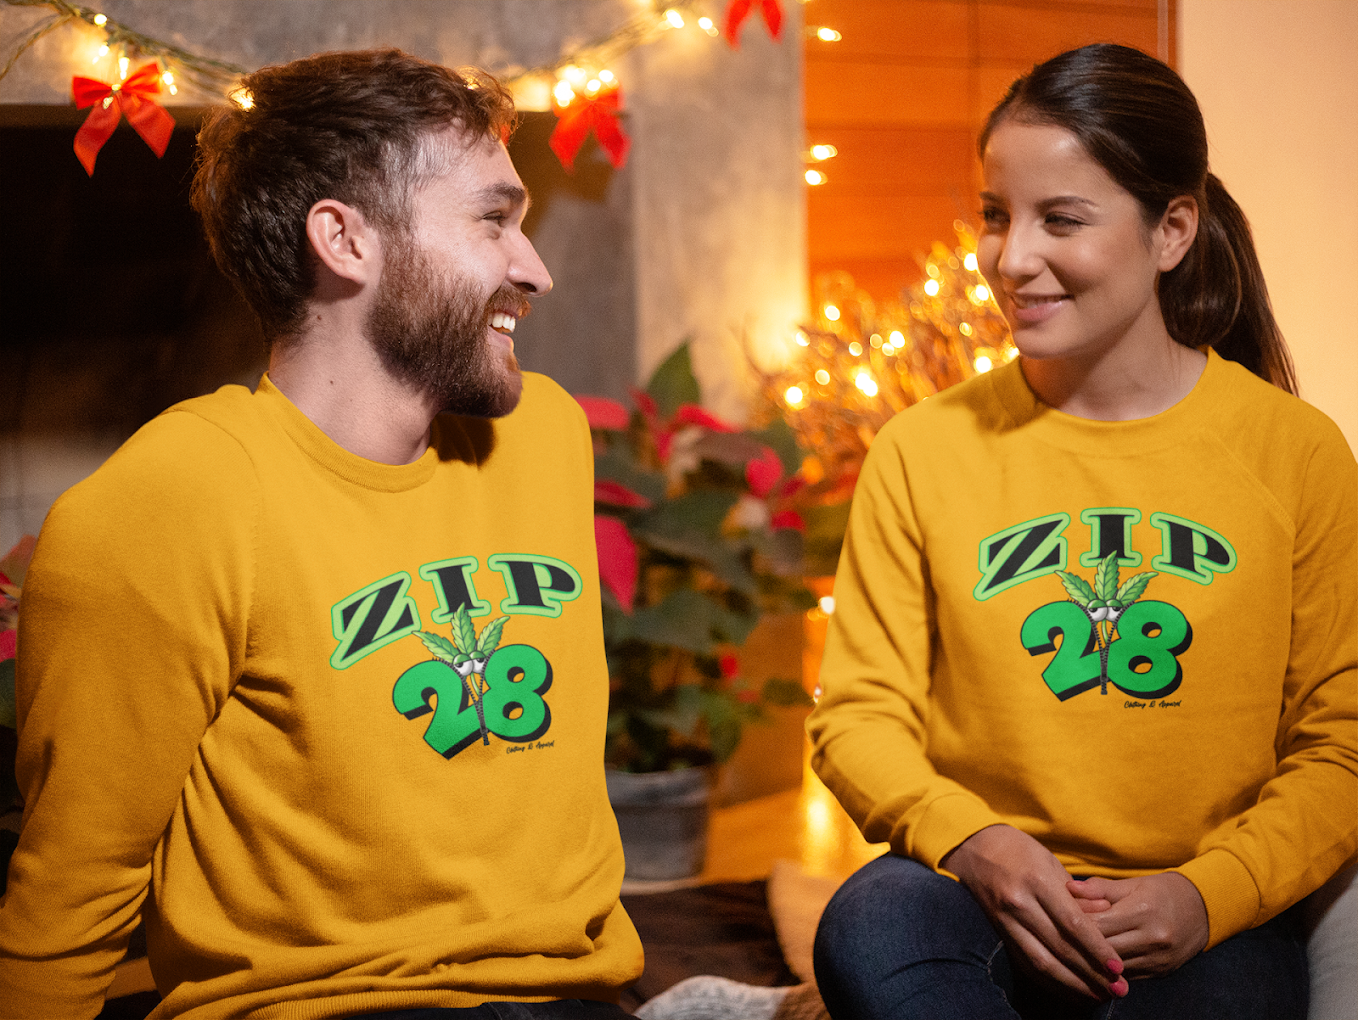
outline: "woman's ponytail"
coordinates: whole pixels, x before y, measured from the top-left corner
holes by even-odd
[[[1161,276],[1159,298],[1167,330],[1178,342],[1193,345],[1208,343],[1224,358],[1238,362],[1258,376],[1289,392],[1297,393],[1293,366],[1280,330],[1275,320],[1247,218],[1216,176],[1208,172],[1199,202],[1198,236],[1179,266]]]
[[[991,113],[979,142],[982,156],[991,131],[1005,120],[1056,125],[1076,134],[1091,157],[1141,203],[1147,224],[1156,224],[1174,198],[1192,194],[1199,206],[1198,236],[1180,264],[1160,277],[1159,298],[1168,334],[1184,346],[1210,345],[1220,354],[1288,392],[1297,393],[1292,363],[1272,309],[1246,217],[1218,179],[1208,172],[1206,132],[1197,102],[1180,77],[1167,65],[1139,51],[1114,44],[1097,44],[1069,51],[1040,64],[1010,87],[1008,94]]]

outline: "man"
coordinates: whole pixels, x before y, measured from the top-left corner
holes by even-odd
[[[322,55],[259,71],[243,82],[252,102],[213,111],[203,128],[193,197],[217,259],[255,308],[272,343],[269,371],[254,394],[237,386],[174,407],[141,429],[102,469],[58,501],[45,524],[25,587],[19,664],[20,777],[26,816],[0,917],[0,1014],[93,1017],[139,916],[145,920],[150,962],[164,1001],[155,1016],[325,1018],[496,1002],[473,1016],[625,1016],[611,1001],[641,972],[641,945],[618,900],[624,861],[601,769],[607,694],[592,521],[592,453],[582,412],[547,378],[520,375],[512,353],[514,324],[552,281],[521,228],[529,200],[502,143],[514,111],[499,84],[390,51]]]

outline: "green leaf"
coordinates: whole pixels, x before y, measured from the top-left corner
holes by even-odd
[[[1087,608],[1096,597],[1095,591],[1085,580],[1074,574],[1065,571],[1057,570],[1056,574],[1060,579],[1065,589],[1072,599],[1081,606]]]
[[[663,473],[646,470],[636,465],[635,461],[621,449],[615,447],[595,456],[595,479],[614,481],[643,496],[654,503],[664,499],[666,488],[666,480]]]
[[[764,682],[760,699],[767,704],[789,707],[809,707],[813,705],[813,701],[803,688],[800,681],[778,678],[770,678]]]
[[[701,490],[662,502],[653,508],[631,517],[629,532],[635,540],[669,555],[702,563],[728,585],[746,596],[753,597],[757,592],[757,582],[741,555],[741,546],[727,538],[721,532],[722,521],[740,497],[730,491]]]
[[[1094,587],[1097,597],[1105,602],[1116,597],[1118,586],[1119,567],[1117,561],[1117,553],[1115,550],[1102,560],[1097,569]]]
[[[466,605],[462,603],[455,612],[452,623],[453,640],[458,650],[469,655],[476,650],[476,637],[475,630],[468,611]]]
[[[758,619],[758,613],[740,614],[727,609],[703,594],[688,588],[679,588],[657,605],[637,610],[629,620],[624,640],[631,639],[655,645],[678,648],[702,655],[712,654],[717,645],[723,643],[742,645]]]
[[[458,649],[448,640],[437,634],[421,630],[416,632],[416,636],[423,642],[427,649],[439,659],[449,663],[454,662]]]
[[[17,728],[16,674],[16,659],[12,658],[0,662],[0,725],[12,728]]]
[[[798,443],[794,432],[784,419],[780,417],[761,430],[751,430],[747,434],[773,449],[783,464],[785,475],[790,476],[799,470],[805,455]]]
[[[476,658],[487,658],[498,646],[501,633],[508,620],[508,616],[501,616],[490,622],[483,628],[477,646]]]
[[[681,405],[686,403],[701,404],[700,388],[692,370],[689,347],[687,338],[655,371],[647,385],[646,391],[656,402],[661,419],[669,419]]]
[[[1116,593],[1116,597],[1125,606],[1137,600],[1144,592],[1151,579],[1158,576],[1158,572],[1150,571],[1136,574],[1123,583]]]

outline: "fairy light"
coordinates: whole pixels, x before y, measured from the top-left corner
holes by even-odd
[[[794,339],[797,344],[802,347],[809,347],[809,339],[805,332],[799,330],[795,335]]]
[[[978,261],[975,253],[967,253],[964,258],[963,263],[964,267],[969,271],[974,272],[978,270]]]
[[[581,67],[574,65],[568,65],[561,69],[561,77],[575,87],[582,87],[588,78],[588,74]]]
[[[107,16],[101,12],[93,17],[93,24],[98,27],[102,27],[107,24]]]
[[[99,47],[94,58],[91,61],[92,64],[96,64],[109,53],[109,47],[107,42]]]
[[[883,344],[883,339],[879,333],[873,333],[870,337],[870,343],[873,348],[881,348]]]
[[[829,159],[837,155],[838,151],[835,146],[827,144],[818,144],[813,146],[810,151],[812,158],[818,161]]]
[[[1005,349],[1004,356],[1006,362],[1010,362],[1019,356],[1019,350],[1015,347],[1009,347]]]
[[[716,27],[711,18],[705,16],[698,19],[698,25],[704,32],[710,36],[715,37],[719,35],[719,31]]]
[[[790,406],[795,408],[800,407],[804,400],[805,395],[801,388],[797,386],[790,386],[786,391],[784,395],[786,403]]]
[[[822,613],[828,616],[833,614],[835,610],[835,601],[834,597],[830,595],[826,595],[821,597],[818,602],[818,607]]]
[[[941,288],[939,282],[933,279],[926,281],[923,288],[926,294],[932,297],[938,295]]]
[[[127,76],[130,61],[126,55],[123,55],[118,58],[118,67],[120,80],[125,80]]]
[[[165,71],[161,77],[162,82],[167,88],[171,95],[177,95],[177,89],[174,76],[170,71]]]
[[[829,372],[824,369],[820,369],[816,371],[814,378],[818,384],[824,386],[828,385],[830,381],[830,377]]]
[[[984,373],[990,371],[993,366],[993,362],[991,358],[984,354],[978,354],[974,360],[973,365],[977,373]]]
[[[838,321],[842,315],[839,308],[832,304],[826,304],[823,309],[823,313],[825,318],[831,321]]]
[[[974,292],[977,303],[983,303],[991,298],[991,293],[988,287],[983,284],[979,284],[975,288]]]
[[[855,379],[855,385],[866,395],[870,397],[876,396],[878,392],[878,385],[869,373],[865,370],[859,372]]]
[[[855,357],[858,357],[862,355],[863,349],[862,345],[858,341],[854,341],[849,344],[848,349],[850,354]]]
[[[553,89],[553,96],[557,104],[562,107],[568,107],[575,100],[576,95],[569,82],[563,78],[557,82]]]
[[[805,179],[808,184],[814,186],[818,186],[827,182],[828,178],[823,172],[813,169],[808,169],[805,173]]]
[[[683,18],[678,10],[672,8],[664,11],[664,16],[669,26],[676,29],[683,28],[685,23]]]
[[[595,78],[590,80],[585,84],[586,92],[592,95],[597,93],[602,87],[602,83],[599,79]]]
[[[837,42],[842,40],[842,34],[832,28],[825,26],[813,28],[814,36],[824,42]]]
[[[612,71],[605,69],[598,73],[598,79],[605,84],[611,85],[616,81],[616,77]]]

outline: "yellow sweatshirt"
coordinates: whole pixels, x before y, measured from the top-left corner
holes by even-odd
[[[1015,362],[916,405],[891,421],[875,439],[856,490],[821,674],[824,693],[809,722],[817,771],[867,836],[936,869],[947,852],[987,825],[1007,822],[1040,840],[1072,873],[1122,877],[1172,869],[1192,880],[1208,906],[1211,945],[1268,919],[1321,884],[1354,854],[1358,811],[1358,486],[1354,459],[1337,428],[1319,412],[1213,354],[1191,395],[1159,416],[1128,422],[1085,421],[1050,409],[1036,400]]]
[[[608,692],[592,521],[592,452],[583,412],[550,380],[527,374],[520,408],[495,422],[446,416],[436,422],[433,446],[415,463],[397,467],[364,460],[335,445],[265,378],[255,394],[236,386],[174,407],[144,427],[95,474],[60,499],[45,523],[26,583],[18,670],[19,774],[26,814],[0,914],[0,1002],[5,1016],[93,1017],[140,913],[146,919],[150,960],[166,1016],[316,1018],[421,1006],[466,1006],[493,999],[613,998],[641,972],[640,942],[618,899],[624,860],[601,764]]]

